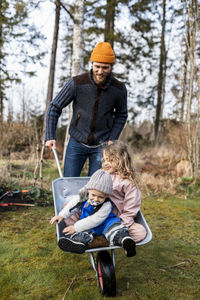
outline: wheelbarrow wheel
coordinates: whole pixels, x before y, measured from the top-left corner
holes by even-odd
[[[99,251],[97,255],[96,265],[97,267],[97,276],[99,288],[101,293],[106,296],[113,296],[113,298],[116,294],[116,283],[115,270],[112,259],[108,251]]]

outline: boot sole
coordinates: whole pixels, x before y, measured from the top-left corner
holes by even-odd
[[[65,237],[61,237],[58,242],[58,246],[61,247],[59,248],[66,252],[69,252],[81,254],[84,253],[87,248],[88,247],[84,244],[80,242],[74,241],[70,239]]]

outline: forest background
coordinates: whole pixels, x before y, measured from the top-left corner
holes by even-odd
[[[0,196],[0,221],[1,225],[0,240],[0,281],[1,299],[104,299],[97,290],[94,274],[86,256],[69,255],[59,250],[56,245],[55,228],[47,225],[53,213],[53,197],[50,183],[59,175],[52,152],[44,147],[44,135],[46,107],[68,78],[90,69],[89,57],[94,46],[101,41],[109,41],[115,50],[117,61],[114,67],[114,74],[127,85],[128,92],[128,103],[129,115],[127,123],[120,137],[128,145],[139,176],[139,184],[142,191],[142,211],[153,233],[153,240],[143,247],[137,247],[137,257],[130,261],[125,257],[122,248],[118,250],[116,267],[117,285],[117,299],[199,299],[199,250],[200,241],[199,237],[200,163],[200,78],[199,74],[200,46],[200,24],[199,20],[200,5],[197,0],[142,0],[101,0],[97,1],[71,0],[2,0],[0,4]],[[57,131],[57,149],[61,164],[68,139],[68,128],[71,112],[70,106],[62,112]],[[87,164],[82,172],[84,176],[87,172]]]
[[[199,176],[199,156],[200,114],[199,38],[199,1],[150,1],[130,1],[126,0],[98,1],[49,1],[45,0],[37,1],[13,1],[2,1],[0,8],[0,23],[1,35],[0,52],[1,62],[0,85],[0,157],[7,160],[14,159],[31,160],[37,160],[34,178],[42,180],[42,169],[43,157],[52,159],[52,154],[43,146],[46,110],[50,101],[68,78],[90,69],[89,57],[94,46],[100,41],[104,40],[110,42],[116,52],[116,64],[114,68],[114,74],[127,85],[129,115],[127,124],[121,136],[122,140],[129,144],[138,169],[144,178],[146,186],[156,177],[159,187],[166,185],[172,186],[177,183],[177,178],[186,177],[195,183]],[[66,108],[62,114],[57,131],[57,149],[61,159],[68,140],[67,127],[70,121],[71,108]],[[51,50],[47,44],[50,33],[52,43]],[[168,177],[163,182],[159,175]],[[46,24],[49,30],[44,31]]]

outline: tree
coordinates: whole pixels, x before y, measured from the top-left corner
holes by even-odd
[[[187,98],[187,113],[186,118],[187,132],[188,152],[188,156],[191,163],[193,176],[196,180],[198,178],[199,174],[198,175],[200,156],[199,158],[200,150],[200,95],[199,90],[200,84],[199,75],[200,77],[197,59],[197,53],[199,41],[199,28],[198,24],[199,16],[199,5],[197,0],[190,1],[186,0],[186,4],[188,23],[187,21],[188,27],[186,29],[188,33],[186,42],[188,47],[189,59],[188,63],[189,63],[188,73],[189,81],[189,86]]]
[[[51,54],[50,63],[49,76],[47,92],[46,104],[45,109],[43,122],[42,137],[42,147],[40,155],[40,181],[42,181],[42,173],[43,157],[45,144],[44,137],[45,137],[46,119],[47,110],[50,102],[52,99],[53,95],[54,83],[55,72],[56,58],[57,48],[59,29],[60,11],[61,7],[60,2],[61,1],[55,0],[55,22],[54,27],[53,38]],[[35,181],[36,179],[36,172],[38,167],[39,161],[39,156],[38,158],[38,162],[35,169]]]
[[[7,66],[6,62],[6,58],[8,54],[7,51],[7,45],[9,40],[15,38],[15,36],[19,36],[21,34],[15,32],[15,28],[21,24],[27,16],[27,13],[25,5],[23,1],[14,1],[13,5],[10,4],[9,1],[1,1],[0,4],[0,62],[1,66],[0,81],[0,118],[1,124],[3,121],[3,117],[4,103],[3,103],[6,98],[5,91],[10,81],[17,80],[16,74],[11,74],[6,67]]]
[[[162,0],[162,29],[161,33],[160,50],[160,56],[159,71],[158,76],[157,95],[156,113],[155,122],[155,143],[157,142],[161,117],[162,117],[162,107],[164,100],[165,83],[166,71],[166,62],[167,58],[166,54],[165,37],[166,17],[166,0]]]
[[[105,22],[104,37],[104,41],[110,42],[110,43],[113,49],[114,46],[114,26],[115,14],[115,10],[117,5],[117,1],[115,0],[110,0],[112,1],[107,0],[106,3],[106,7]]]
[[[18,0],[10,1],[5,0],[0,2],[0,62],[1,66],[0,81],[0,118],[1,122],[3,121],[4,105],[4,101],[7,100],[6,90],[10,85],[13,81],[20,82],[20,78],[19,74],[21,70],[16,71],[16,63],[18,66],[22,66],[22,72],[25,70],[24,66],[29,62],[34,62],[44,56],[45,52],[40,52],[38,45],[38,41],[44,38],[41,34],[37,32],[35,27],[33,25],[29,26],[28,21],[28,17],[30,10],[33,6],[32,1]],[[35,75],[32,71],[25,72],[30,75]],[[29,49],[36,50],[33,55]],[[26,45],[29,44],[29,47]]]
[[[72,76],[75,76],[79,74],[83,71],[83,27],[84,11],[84,7],[85,1],[83,0],[76,0],[74,10],[74,15],[73,19],[74,23],[73,32],[73,40],[72,61]],[[69,129],[70,123],[72,116],[72,104],[70,104],[68,108],[68,122],[66,130],[66,134],[64,146],[63,159],[63,163],[65,159],[66,148],[68,143],[69,137]]]

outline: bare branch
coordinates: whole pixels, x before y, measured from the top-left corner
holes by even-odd
[[[60,0],[57,0],[58,2],[61,6],[69,15],[74,22],[74,18],[73,15],[71,13]]]

